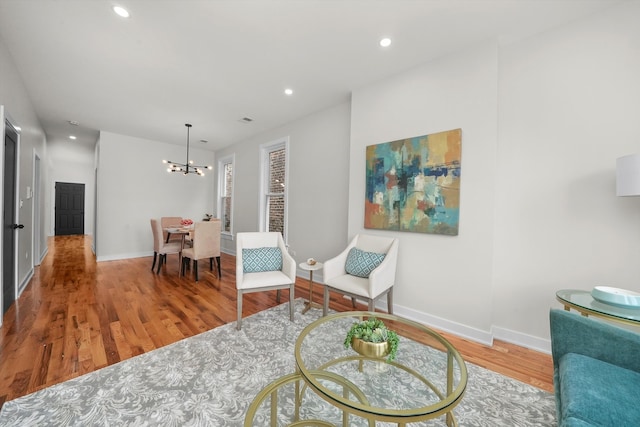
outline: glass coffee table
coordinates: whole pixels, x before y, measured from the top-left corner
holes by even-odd
[[[283,410],[290,417],[289,426],[322,426],[331,425],[354,426],[375,426],[377,420],[399,426],[442,416],[447,426],[458,426],[452,410],[463,398],[467,382],[467,369],[464,361],[456,349],[441,335],[419,323],[384,313],[346,312],[326,316],[310,324],[300,333],[295,346],[296,372],[276,380],[258,394],[248,411],[245,426],[262,424],[253,421],[261,417],[264,425],[283,425]],[[375,317],[384,321],[388,328],[399,333],[400,342],[396,359],[392,361],[362,356],[343,344],[346,334],[352,324],[370,317]],[[277,392],[289,386],[289,394]],[[262,405],[262,416],[255,415]],[[262,404],[270,400],[270,408]]]

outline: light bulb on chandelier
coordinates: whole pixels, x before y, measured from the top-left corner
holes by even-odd
[[[187,140],[186,163],[181,163],[175,162],[168,160],[163,160],[162,162],[169,165],[167,172],[180,172],[185,175],[192,173],[197,175],[204,176],[204,172],[203,169],[207,169],[212,170],[212,166],[193,165],[193,160],[189,160],[189,155],[190,141],[189,139],[191,124],[188,123],[184,125],[187,127]]]

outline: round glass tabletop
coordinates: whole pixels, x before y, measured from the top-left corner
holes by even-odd
[[[566,307],[571,307],[585,314],[589,314],[634,325],[640,325],[640,308],[627,308],[611,304],[604,303],[594,299],[590,292],[582,290],[564,289],[556,292],[556,299]]]

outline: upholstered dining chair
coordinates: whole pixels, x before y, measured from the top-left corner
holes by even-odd
[[[289,308],[290,320],[293,321],[294,313],[294,291],[296,275],[296,266],[295,261],[288,252],[280,232],[239,232],[236,236],[236,277],[237,299],[237,329],[241,330],[242,320],[242,310],[243,294],[262,291],[277,290],[276,301],[280,303],[280,289],[289,289]]]
[[[162,228],[163,236],[164,241],[167,241],[168,232],[166,230],[167,228],[176,227],[181,227],[181,222],[183,218],[181,217],[161,217],[160,220]],[[173,235],[169,237],[169,242],[176,242],[181,243],[182,239],[180,235]]]
[[[354,307],[356,299],[365,299],[368,303],[368,311],[374,312],[376,299],[386,294],[387,298],[388,312],[393,315],[393,287],[395,283],[396,269],[398,250],[398,239],[362,234],[355,236],[344,251],[337,256],[325,262],[323,266],[324,293],[323,314],[326,316],[328,310],[330,290],[350,296]]]
[[[182,274],[184,275],[187,264],[192,260],[195,279],[196,283],[199,280],[198,275],[198,260],[203,259],[209,259],[210,266],[210,270],[213,270],[213,263],[215,259],[217,265],[218,277],[221,278],[220,255],[220,242],[221,224],[219,220],[217,221],[195,222],[192,237],[193,247],[184,248],[182,252]]]
[[[166,239],[163,235],[163,230],[161,223],[158,219],[151,219],[150,221],[153,235],[154,245],[154,252],[153,263],[151,269],[153,271],[156,264],[156,260],[158,259],[158,264],[157,273],[159,273],[163,263],[166,263],[166,254],[176,254],[180,255],[182,248],[181,242],[172,242],[166,243]]]

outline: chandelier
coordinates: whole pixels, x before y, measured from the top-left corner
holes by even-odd
[[[192,125],[188,123],[184,125],[187,127],[187,144],[186,159],[186,163],[181,163],[175,162],[168,160],[163,160],[162,162],[169,165],[167,172],[180,172],[185,175],[192,173],[197,175],[204,176],[204,172],[203,169],[208,169],[213,170],[212,166],[203,166],[193,165],[193,160],[189,160],[189,132]]]

